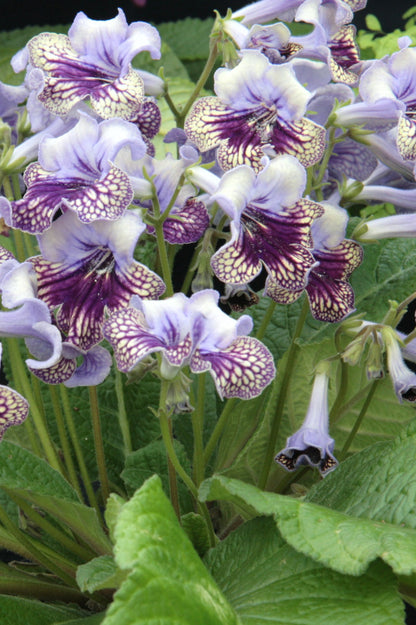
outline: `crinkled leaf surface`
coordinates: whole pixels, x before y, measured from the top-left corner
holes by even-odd
[[[355,517],[318,505],[287,496],[261,491],[252,485],[222,476],[215,476],[203,483],[200,488],[200,496],[203,501],[216,499],[230,501],[248,511],[251,507],[251,514],[273,515],[285,540],[297,550],[338,572],[354,575],[361,575],[372,561],[379,557],[391,566],[396,573],[406,575],[416,571],[416,531],[388,523]]]
[[[148,478],[155,474],[160,475],[165,493],[169,495],[169,481],[166,451],[162,441],[154,441],[148,445],[128,455],[126,459],[126,464],[121,476],[128,490],[129,494],[133,494]],[[182,514],[193,510],[193,502],[188,490],[180,479],[178,479],[179,500]],[[180,462],[187,472],[190,468],[190,462],[183,447],[180,442],[175,440],[174,445]]]
[[[229,601],[239,615],[243,623],[249,625],[304,625],[308,623],[318,623],[322,625],[355,625],[363,623],[367,625],[402,625],[404,615],[403,604],[397,592],[395,578],[388,566],[380,561],[373,563],[365,574],[358,577],[343,575],[329,569],[296,551],[283,540],[271,518],[260,517],[246,523],[230,534],[228,538],[209,552],[205,559],[208,568]]]
[[[159,24],[157,27],[161,37],[181,60],[202,60],[207,58],[209,53],[209,37],[214,21],[212,18],[202,20],[194,18],[188,18],[175,22],[167,22]]]
[[[237,625],[240,621],[224,597],[202,562],[176,519],[172,506],[164,494],[159,477],[155,476],[147,481],[121,509],[115,529],[115,558],[119,567],[130,571],[128,577],[117,592],[104,620],[103,625],[148,625],[153,622],[159,625],[194,625],[200,623],[206,625]]]
[[[356,454],[344,462],[324,480],[315,485],[306,496],[305,501],[316,503],[353,516],[371,519],[390,524],[402,525],[416,530],[416,420],[414,419],[408,428],[394,440],[377,443]]]

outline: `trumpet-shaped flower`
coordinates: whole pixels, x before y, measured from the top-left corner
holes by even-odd
[[[64,210],[70,208],[76,211],[80,220],[86,224],[98,219],[116,220],[122,215],[132,199],[133,193],[128,175],[112,163],[120,150],[128,148],[134,158],[140,158],[146,153],[146,146],[137,128],[130,123],[119,119],[110,120],[99,123],[87,115],[82,115],[75,127],[62,136],[42,139],[39,149],[39,161],[29,166],[25,171],[24,178],[27,189],[25,196],[20,200],[10,203],[4,198],[0,200],[0,210],[10,226],[35,234],[43,232],[50,227],[53,218],[58,209]]]
[[[287,439],[286,447],[276,455],[275,461],[289,471],[293,471],[303,464],[318,468],[322,476],[335,469],[338,463],[333,454],[334,446],[334,441],[328,434],[329,420],[327,392],[328,392],[328,376],[324,371],[315,375],[311,398],[305,419],[300,429]]]
[[[82,224],[73,211],[68,211],[52,224],[51,228],[38,237],[42,255],[30,259],[36,272],[38,284],[38,296],[53,310],[59,308],[57,315],[57,325],[66,336],[66,341],[85,352],[102,340],[102,326],[106,313],[127,305],[132,295],[137,294],[144,298],[156,298],[163,293],[165,287],[160,277],[143,265],[133,260],[133,251],[137,240],[146,227],[140,217],[132,212],[128,212],[115,222],[98,220],[91,224]]]
[[[272,355],[259,340],[245,335],[252,329],[252,319],[245,314],[236,321],[225,314],[217,306],[219,294],[212,290],[203,290],[189,298],[179,293],[162,301],[142,301],[135,297],[131,304],[135,306],[116,311],[104,325],[104,335],[113,347],[118,367],[121,371],[130,371],[144,358],[154,352],[162,352],[161,375],[168,379],[174,379],[181,367],[188,365],[195,374],[209,371],[214,380],[218,392],[221,397],[237,397],[246,399],[257,396],[273,379],[275,371]]]
[[[384,341],[387,354],[387,363],[389,374],[392,380],[395,392],[400,402],[404,399],[411,402],[416,402],[416,374],[406,366],[401,348],[395,331],[388,327],[384,327],[381,332]]]
[[[67,36],[63,34],[43,33],[32,38],[24,49],[15,56],[12,62],[15,71],[22,71],[28,63],[31,68],[35,68],[42,71],[44,84],[37,97],[48,110],[59,116],[65,116],[76,103],[88,98],[93,109],[104,119],[119,117],[129,120],[136,117],[143,101],[144,91],[143,81],[138,72],[132,68],[131,61],[140,52],[147,50],[153,58],[160,58],[160,38],[156,29],[145,22],[137,22],[127,25],[123,11],[119,9],[117,17],[109,20],[90,20],[82,11],[77,14]]]
[[[316,262],[310,250],[312,221],[323,213],[323,209],[316,203],[302,197],[306,181],[306,171],[293,156],[279,156],[268,163],[257,176],[248,166],[241,166],[225,173],[219,184],[217,191],[211,196],[211,201],[216,201],[230,218],[231,240],[219,249],[212,258],[211,264],[215,274],[223,282],[236,285],[242,285],[251,282],[260,272],[263,266],[267,269],[268,276],[264,293],[272,298],[275,288],[282,288],[295,291],[305,288],[308,273]]]
[[[325,129],[304,117],[311,94],[297,80],[293,70],[288,64],[280,65],[272,65],[266,57],[256,50],[246,50],[241,53],[241,62],[234,69],[220,68],[215,74],[215,91],[217,95],[200,98],[194,105],[185,121],[185,130],[190,140],[194,142],[203,153],[217,147],[217,158],[220,165],[225,171],[245,163],[258,171],[262,168],[261,160],[264,155],[293,154],[306,167],[315,164],[322,156],[325,145]]]

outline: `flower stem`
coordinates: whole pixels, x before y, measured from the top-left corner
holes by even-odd
[[[210,458],[215,449],[216,445],[225,426],[227,422],[229,416],[235,406],[237,401],[235,397],[227,400],[220,416],[216,424],[208,442],[205,448],[204,455],[204,463],[206,466]]]
[[[357,432],[367,411],[377,389],[380,380],[376,378],[371,385],[370,389],[363,405],[360,411],[352,429],[341,451],[338,455],[340,461],[344,460],[351,444]]]
[[[132,444],[129,423],[127,416],[124,398],[124,391],[122,377],[120,371],[115,367],[115,387],[118,409],[117,413],[120,429],[122,434],[125,456],[132,452]]]
[[[297,340],[301,334],[309,309],[308,299],[305,296],[303,304],[291,342],[289,347],[285,370],[281,382],[279,394],[277,401],[275,417],[272,424],[269,440],[264,459],[263,467],[259,477],[258,487],[262,490],[266,487],[267,481],[275,452],[275,448],[279,432],[285,402],[289,386],[290,380],[295,364],[298,347]],[[273,386],[277,384],[280,376],[276,376]]]
[[[86,465],[80,444],[78,439],[76,427],[73,419],[71,406],[67,389],[62,383],[60,387],[61,398],[66,422],[71,440],[75,453],[86,493],[91,506],[95,508],[99,518],[101,518],[101,512],[94,492],[89,474]]]
[[[55,418],[57,424],[60,442],[63,453],[65,463],[68,473],[70,481],[82,501],[82,493],[76,472],[66,431],[61,405],[58,394],[57,387],[50,385],[49,388]]]
[[[218,47],[216,42],[211,47],[209,55],[203,70],[195,86],[194,90],[188,100],[181,112],[176,118],[177,125],[179,128],[183,128],[185,119],[194,102],[195,102],[209,77],[214,66],[218,55]]]
[[[264,336],[267,329],[269,323],[274,313],[277,304],[274,300],[270,300],[269,305],[263,317],[261,324],[258,329],[256,333],[256,339],[262,340]]]
[[[97,465],[101,487],[103,501],[105,505],[110,493],[109,482],[106,467],[102,433],[97,390],[97,386],[89,386],[89,393],[91,416]]]
[[[194,440],[193,457],[193,470],[194,480],[197,486],[202,482],[205,476],[205,469],[203,447],[203,428],[204,408],[206,377],[206,373],[203,373],[198,376],[198,386],[197,403],[195,409],[191,414]]]
[[[159,413],[158,412],[162,436],[168,458],[169,458],[176,472],[186,485],[196,500],[198,495],[196,486],[190,477],[180,463],[173,445],[173,439],[171,435],[171,430],[169,424],[170,419],[166,410],[166,401],[167,387],[168,381],[162,381],[160,398]]]
[[[34,422],[36,430],[38,434],[47,459],[50,465],[56,470],[61,473],[61,466],[55,448],[54,444],[50,436],[40,410],[38,406],[28,377],[24,365],[16,339],[7,339],[8,350],[10,355],[10,359],[12,370],[14,380],[18,380],[23,393],[30,405],[30,409]]]

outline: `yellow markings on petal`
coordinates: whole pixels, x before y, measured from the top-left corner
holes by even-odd
[[[397,141],[397,147],[402,157],[407,160],[416,160],[416,122],[406,115],[402,115],[398,124]]]

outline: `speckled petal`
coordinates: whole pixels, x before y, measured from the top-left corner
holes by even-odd
[[[4,433],[9,426],[19,425],[25,420],[29,412],[29,405],[26,399],[14,390],[6,386],[0,386],[0,442],[3,437]]]
[[[77,368],[76,359],[61,357],[61,359],[54,365],[48,368],[38,369],[29,368],[33,374],[47,384],[59,384],[65,382],[71,378]]]
[[[190,367],[193,372],[198,373],[209,370],[214,380],[218,392],[221,398],[238,397],[242,399],[249,399],[260,394],[263,390],[273,379],[275,375],[275,369],[272,356],[266,347],[259,341],[252,337],[241,336],[234,340],[228,348],[217,352],[203,352],[197,349],[193,355]]]
[[[290,154],[296,157],[304,167],[308,168],[316,163],[322,158],[325,148],[325,136],[326,132],[324,128],[306,118],[303,118],[297,121],[286,123],[281,120],[275,124],[270,142],[277,154]]]
[[[264,155],[260,137],[258,134],[257,119],[250,111],[234,111],[226,107],[217,97],[209,96],[198,100],[193,107],[185,122],[185,131],[189,139],[196,144],[199,149],[204,152],[219,146],[217,157],[222,168],[226,171],[238,165],[247,164],[259,171],[261,169],[260,158]]]
[[[143,101],[143,102],[139,111],[136,117],[130,120],[133,123],[137,124],[143,136],[148,139],[152,139],[159,131],[161,123],[161,113],[159,108],[155,102],[148,98]]]
[[[31,259],[38,277],[38,296],[52,309],[60,306],[57,317],[57,321],[61,331],[67,334],[67,340],[82,350],[86,351],[102,340],[102,328],[106,310],[114,310],[128,305],[132,295],[136,294],[144,298],[157,298],[165,289],[162,279],[145,266],[135,262],[121,271],[114,267],[114,258],[109,250],[105,251],[99,249],[81,262],[69,266],[62,263],[50,262],[40,257]]]
[[[97,219],[116,220],[123,214],[133,197],[133,193],[128,176],[118,168],[112,166],[107,174],[101,179],[89,184],[82,180],[57,180],[42,169],[38,163],[34,163],[29,167],[25,181],[30,185],[23,199],[12,202],[12,226],[37,235],[50,227],[55,212],[63,205],[76,211],[80,220],[85,223],[89,223]]]
[[[416,160],[416,121],[405,115],[402,115],[398,124],[397,141],[397,146],[401,155],[404,159],[413,161]]]
[[[112,345],[117,364],[120,371],[128,371],[147,355],[156,351],[163,351],[170,364],[179,367],[190,354],[192,346],[192,342],[189,335],[175,345],[171,347],[162,339],[148,331],[146,321],[142,312],[130,307],[115,313],[105,322],[103,332],[104,336]]]
[[[93,90],[90,96],[92,107],[102,118],[107,119],[118,117],[128,120],[134,119],[137,115],[144,95],[144,89],[143,80],[132,67],[127,73],[110,84],[104,83]]]
[[[222,282],[230,284],[240,285],[249,283],[260,273],[262,266],[261,262],[258,256],[253,255],[249,241],[243,230],[241,230],[237,239],[221,247],[211,258],[211,265],[215,274]]]
[[[203,235],[209,224],[209,216],[204,203],[194,198],[189,198],[181,208],[175,208],[163,224],[164,239],[172,244],[185,244],[197,241]]]
[[[341,82],[351,86],[357,86],[359,76],[348,68],[360,62],[360,54],[355,39],[355,28],[352,24],[342,27],[332,38],[328,43],[328,45],[332,55],[330,61],[330,68],[333,80],[337,82]]]
[[[354,311],[354,292],[347,280],[354,269],[359,266],[362,260],[362,248],[354,241],[345,240],[338,246],[330,250],[314,251],[314,256],[320,264],[311,272],[306,289],[308,294],[312,314],[317,320],[328,322],[338,322]]]

